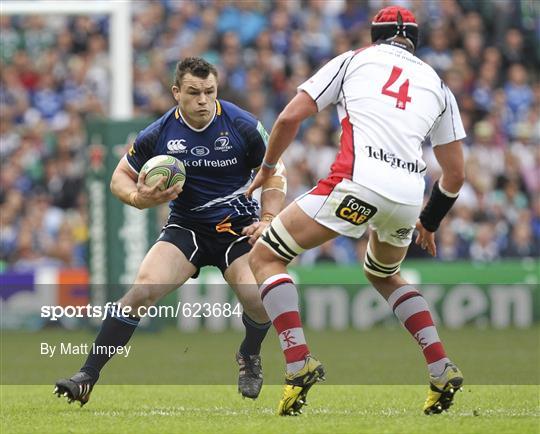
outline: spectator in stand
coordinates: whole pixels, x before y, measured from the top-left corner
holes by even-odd
[[[495,177],[504,172],[504,150],[495,144],[495,130],[492,124],[488,121],[482,121],[475,124],[474,131],[474,140],[470,148],[467,160],[469,182],[476,188],[477,192],[485,192],[494,187],[495,181]]]
[[[538,242],[533,238],[530,226],[524,225],[515,225],[512,231],[510,240],[507,247],[504,252],[504,256],[513,258],[536,257],[539,255],[538,246]]]
[[[512,64],[508,71],[508,79],[504,86],[507,99],[507,104],[513,115],[515,122],[525,120],[527,113],[533,102],[533,93],[531,88],[528,84],[528,72],[522,64]]]
[[[478,226],[474,240],[469,249],[470,258],[474,261],[481,262],[492,262],[499,258],[499,248],[492,235],[493,231],[493,226],[488,223],[483,223]]]
[[[473,98],[477,107],[484,115],[491,111],[493,104],[493,93],[497,83],[498,75],[498,69],[495,65],[488,63],[484,63],[480,68],[478,77],[474,85],[473,94]]]
[[[524,193],[520,191],[518,183],[515,179],[510,178],[503,181],[502,188],[494,191],[490,194],[488,199],[493,207],[498,205],[505,210],[507,220],[512,224],[516,222],[520,211],[527,208],[528,204],[527,198]]]
[[[424,61],[429,64],[440,74],[442,74],[449,70],[452,66],[452,54],[449,45],[448,30],[440,26],[433,29],[429,37],[429,44],[428,46],[418,50],[418,56]]]
[[[504,43],[501,51],[506,66],[516,63],[522,63],[528,62],[524,52],[524,42],[522,33],[516,28],[511,28],[506,31]]]
[[[438,242],[437,257],[444,261],[455,261],[461,259],[465,257],[462,244],[459,239],[457,235],[450,227],[446,225],[445,227],[441,226],[438,236]]]
[[[533,238],[538,246],[540,243],[540,196],[536,196],[533,200],[532,207],[532,215],[530,224]]]

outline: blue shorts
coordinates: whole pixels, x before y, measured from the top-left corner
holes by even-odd
[[[160,235],[156,241],[164,241],[175,245],[197,269],[196,273],[191,277],[196,278],[201,268],[205,266],[217,266],[223,274],[233,261],[249,252],[252,247],[249,243],[249,237],[241,235],[243,228],[250,225],[255,221],[252,217],[228,220],[213,224],[186,222],[185,220],[170,216],[167,223],[163,228]]]

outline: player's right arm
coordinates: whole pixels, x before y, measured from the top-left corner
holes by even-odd
[[[146,186],[144,182],[146,175],[143,171],[136,174],[130,166],[124,157],[119,162],[112,176],[110,187],[113,194],[123,202],[139,209],[151,208],[160,204],[168,202],[177,198],[182,189],[178,186],[174,186],[162,191],[159,189],[165,181],[165,177],[152,187]]]
[[[140,209],[150,208],[169,201],[176,199],[182,190],[180,186],[174,186],[162,191],[160,189],[166,179],[161,180],[152,187],[145,186],[146,173],[141,170],[146,161],[154,156],[155,143],[159,134],[158,125],[154,123],[140,133],[128,152],[119,162],[112,176],[110,186],[111,192],[123,202]]]
[[[246,194],[250,196],[254,190],[261,186],[274,174],[277,163],[298,132],[300,126],[303,121],[333,103],[338,103],[341,86],[347,67],[354,53],[350,51],[336,57],[326,64],[313,76],[298,88],[299,92],[295,96],[283,110],[274,124],[270,135],[266,152],[261,167]]]
[[[256,189],[266,184],[271,177],[275,175],[277,165],[283,152],[286,150],[296,135],[303,120],[317,113],[317,106],[313,99],[306,93],[302,91],[296,95],[280,114],[273,127],[271,132],[267,149],[260,168],[246,193],[249,198]]]

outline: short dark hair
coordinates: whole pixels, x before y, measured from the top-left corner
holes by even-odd
[[[183,77],[188,73],[196,77],[203,78],[207,78],[209,74],[213,74],[217,80],[218,74],[217,69],[211,64],[202,58],[198,57],[188,57],[178,62],[175,69],[175,77],[174,84],[179,87],[180,87]]]

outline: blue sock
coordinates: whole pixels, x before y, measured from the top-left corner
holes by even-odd
[[[240,346],[239,353],[244,356],[257,355],[260,353],[261,344],[265,337],[272,323],[270,321],[263,324],[258,323],[254,321],[244,312],[242,316],[242,321],[245,327],[246,332],[245,337]]]
[[[104,366],[114,354],[110,354],[109,351],[96,351],[96,348],[125,346],[130,339],[138,325],[140,319],[132,316],[124,316],[118,309],[110,308],[99,332],[91,348],[86,361],[81,370],[89,375],[93,378],[94,383],[98,380],[100,372]]]

